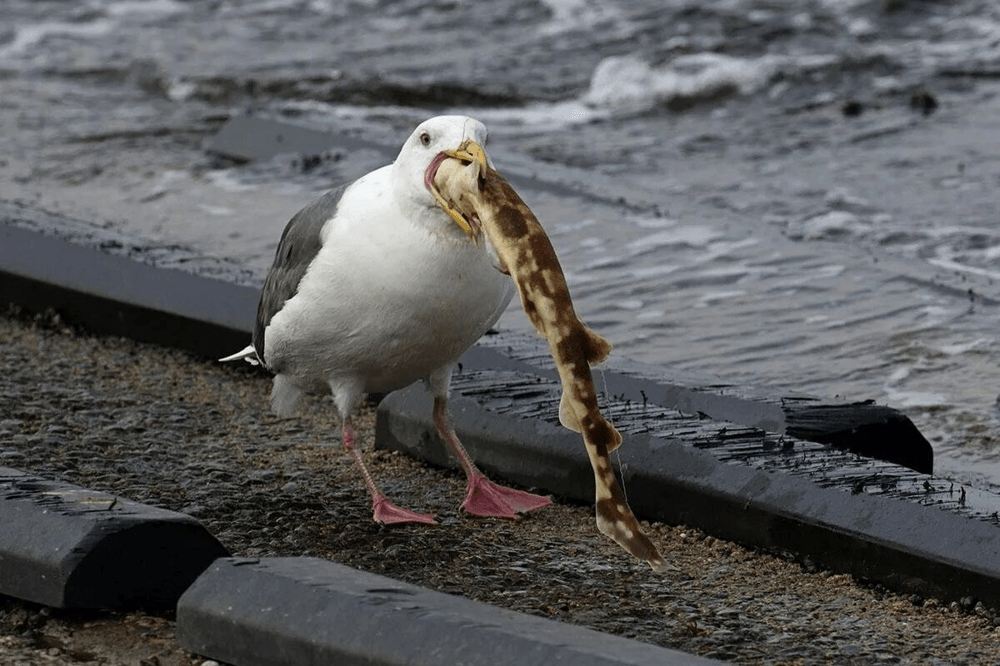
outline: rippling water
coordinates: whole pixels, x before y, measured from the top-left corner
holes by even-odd
[[[502,171],[558,185],[519,188],[554,237],[581,313],[627,356],[753,383],[775,384],[810,393],[874,399],[906,410],[935,445],[939,472],[1000,488],[1000,428],[995,401],[1000,388],[996,326],[1000,289],[1000,6],[986,1],[859,0],[594,3],[588,0],[461,2],[297,1],[197,3],[168,0],[69,3],[14,1],[0,26],[0,81],[10,194],[35,187],[38,200],[160,238],[237,258],[263,272],[284,219],[284,201],[302,203],[337,179],[354,177],[387,159],[382,153],[327,156],[308,169],[289,159],[239,166],[192,158],[222,117],[249,110],[286,116],[396,146],[419,119],[444,111],[474,114],[492,127],[491,152]],[[184,221],[160,207],[178,190],[202,197],[201,216]],[[149,208],[114,209],[106,200],[118,191]],[[507,326],[528,327],[516,308],[505,316]],[[140,181],[139,152],[155,173]]]

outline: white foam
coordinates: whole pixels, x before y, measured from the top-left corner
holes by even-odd
[[[809,218],[802,223],[801,234],[805,240],[821,240],[835,238],[853,233],[862,235],[870,229],[870,224],[865,223],[858,216],[846,211],[835,210]]]
[[[962,272],[985,277],[991,280],[996,280],[1000,281],[1000,271],[990,270],[967,265],[947,258],[930,258],[926,261],[931,264],[940,268],[961,273]]]
[[[660,278],[675,272],[680,269],[680,265],[670,264],[660,264],[649,266],[641,266],[630,268],[629,273],[630,278],[648,280],[654,278]]]
[[[1000,230],[978,226],[966,225],[944,225],[942,226],[924,227],[919,231],[931,237],[938,238],[952,236],[991,236],[1000,239]]]
[[[685,225],[687,226],[679,226],[660,232],[648,235],[629,242],[627,246],[631,252],[644,252],[654,249],[660,249],[674,246],[707,247],[712,241],[722,237],[722,233],[714,229],[704,226]]]
[[[517,108],[496,108],[456,109],[457,112],[477,117],[489,125],[498,125],[524,126],[540,131],[570,127],[591,122],[609,117],[610,113],[606,110],[592,107],[583,101],[574,99],[555,103],[537,103]]]
[[[615,305],[620,309],[632,311],[637,311],[643,308],[645,304],[641,299],[635,298],[625,299],[616,302]]]
[[[598,0],[542,0],[543,4],[550,10],[551,14],[549,21],[541,25],[538,30],[540,35],[549,36],[578,28],[590,29],[598,23],[606,24],[619,22],[622,18],[621,11],[612,4]]]
[[[706,99],[733,89],[742,94],[749,94],[764,87],[788,59],[769,55],[754,59],[739,58],[715,53],[706,52],[677,57],[666,66],[655,68],[634,55],[608,57],[600,62],[592,75],[589,89],[583,100],[592,107],[620,111],[639,111],[648,109],[675,99]]]
[[[926,305],[918,309],[919,317],[917,318],[927,320],[921,323],[928,328],[940,325],[951,320],[953,315],[950,309],[937,305]]]
[[[885,387],[885,393],[891,403],[896,407],[902,408],[923,407],[923,408],[944,406],[948,404],[948,398],[942,394],[933,392],[911,391],[902,391],[889,387]]]
[[[907,366],[901,366],[893,371],[887,381],[890,386],[904,380],[910,376],[910,368]]]
[[[202,203],[203,204],[198,204],[198,208],[213,216],[230,216],[234,214],[234,210],[228,207],[211,205]]]
[[[193,82],[188,81],[180,77],[169,80],[166,89],[167,96],[171,101],[178,102],[188,101],[197,91],[197,85]]]
[[[46,22],[17,26],[15,27],[14,36],[10,43],[0,48],[0,57],[13,55],[23,51],[39,43],[50,35],[65,35],[79,37],[92,37],[104,35],[111,31],[116,24],[112,21],[103,19],[85,23]]]
[[[647,229],[664,229],[674,227],[679,223],[677,219],[666,217],[649,217],[631,216],[628,219],[639,227]]]
[[[902,389],[898,385],[910,377],[912,369],[908,366],[901,366],[892,372],[883,388],[884,392],[894,406],[903,408],[910,407],[936,407],[948,404],[948,398],[943,394],[929,391],[909,390]]]
[[[661,309],[648,309],[643,311],[636,314],[635,318],[639,320],[652,319],[663,319],[666,315],[665,311]]]
[[[175,0],[120,0],[116,2],[109,2],[103,6],[103,10],[107,15],[117,17],[133,14],[152,14],[161,15],[181,13],[187,11],[187,6]]]
[[[256,189],[255,185],[249,184],[243,181],[235,174],[235,170],[229,169],[220,169],[205,173],[205,178],[213,185],[227,192],[244,192]]]
[[[969,342],[951,344],[940,347],[940,351],[945,354],[951,356],[963,354],[973,350],[977,350],[992,346],[994,339],[982,337]]]
[[[745,296],[746,290],[732,290],[730,291],[717,291],[702,295],[694,306],[700,308],[709,307],[719,302]]]

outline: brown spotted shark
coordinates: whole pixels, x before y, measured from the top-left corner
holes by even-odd
[[[491,167],[481,146],[468,139],[456,150],[439,153],[425,173],[425,184],[438,203],[476,243],[484,232],[497,268],[510,274],[516,283],[524,312],[539,334],[547,340],[562,384],[559,417],[562,425],[581,434],[595,475],[597,524],[599,531],[615,541],[628,552],[660,572],[668,566],[654,545],[642,531],[619,485],[608,455],[621,444],[622,436],[600,412],[590,365],[604,361],[613,347],[609,342],[588,328],[576,315],[563,272],[553,247],[537,218],[504,178]]]

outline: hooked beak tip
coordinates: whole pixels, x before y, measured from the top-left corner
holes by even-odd
[[[479,143],[472,139],[467,139],[455,150],[450,150],[444,151],[448,156],[456,158],[475,166],[479,180],[483,180],[486,178],[488,163],[488,158],[484,148]]]

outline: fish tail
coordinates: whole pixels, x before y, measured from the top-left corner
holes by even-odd
[[[602,452],[597,444],[589,441],[584,437],[595,475],[595,486],[596,518],[598,530],[616,542],[625,550],[634,556],[648,563],[654,571],[662,572],[672,568],[663,558],[656,547],[644,533],[630,508],[618,482],[606,452]]]

